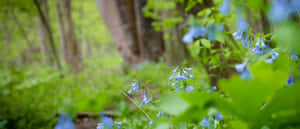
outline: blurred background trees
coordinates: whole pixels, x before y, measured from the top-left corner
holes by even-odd
[[[219,91],[222,96],[227,96],[226,91],[235,93],[238,100],[240,95],[245,95],[238,104],[245,105],[252,98],[258,106],[267,101],[250,97],[255,93],[265,96],[258,88],[250,92],[241,88],[225,89],[228,87],[248,84],[236,76],[235,65],[245,61],[252,62],[255,67],[251,66],[250,70],[259,69],[253,75],[259,75],[258,83],[271,89],[270,94],[275,94],[276,88],[272,88],[274,71],[281,71],[276,74],[277,81],[281,83],[299,74],[299,62],[293,62],[289,55],[296,53],[293,58],[298,59],[297,53],[300,49],[299,40],[299,10],[288,15],[289,20],[279,23],[272,23],[269,11],[278,6],[275,1],[285,1],[283,0],[231,0],[189,0],[0,0],[0,105],[7,105],[0,109],[0,128],[52,128],[57,121],[57,115],[64,112],[76,114],[76,126],[84,128],[95,128],[99,111],[109,112],[111,116],[127,122],[126,127],[139,129],[149,122],[141,112],[135,112],[136,107],[127,100],[122,94],[128,88],[132,80],[146,82],[154,97],[159,97],[163,92],[175,91],[168,80],[174,68],[193,67],[193,79],[186,81],[201,92],[206,90],[210,93],[184,98],[192,102],[190,110],[186,110],[187,115],[177,120],[199,120],[198,116],[190,118],[189,114],[201,115],[208,110],[204,105],[206,101],[216,104],[208,99],[216,97],[210,94]],[[260,38],[264,40],[269,52],[261,57],[251,53],[254,47],[259,46]],[[274,55],[270,51],[279,52],[279,61],[267,69],[265,64],[256,62],[263,62]],[[251,126],[255,123],[261,124],[254,120],[249,122],[247,116],[243,116],[246,111],[236,106],[240,111],[244,121],[233,121]],[[227,1],[232,8],[223,16],[220,6]],[[236,40],[234,33],[239,31],[240,26],[247,26],[247,32],[241,32],[240,40]],[[296,107],[293,102],[299,101],[293,95],[289,101],[280,98],[280,102],[291,102],[293,112]],[[279,128],[287,124],[279,120],[275,125],[270,127]],[[197,34],[199,30],[192,30],[200,26],[205,28],[205,34]],[[299,9],[300,5],[296,0],[286,0],[294,3],[292,7]],[[149,108],[154,116],[157,110],[154,106]],[[274,118],[260,117],[269,123]],[[198,100],[197,96],[207,97],[207,100]],[[142,97],[142,93],[136,95],[138,102]],[[290,91],[285,91],[281,94],[289,95]],[[290,121],[296,126],[298,121]],[[253,112],[260,114],[258,110],[254,109]],[[280,11],[275,14],[285,14]],[[205,110],[195,110],[201,107]],[[184,37],[188,36],[188,43]],[[231,116],[235,112],[229,112]],[[249,44],[249,48],[244,46]],[[176,123],[177,119],[172,122]]]

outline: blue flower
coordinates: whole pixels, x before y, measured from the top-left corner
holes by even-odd
[[[178,67],[177,67],[171,71],[173,72],[171,73],[176,74]]]
[[[75,129],[75,127],[72,121],[72,117],[71,115],[67,115],[62,113],[63,114],[60,114],[58,123],[57,124],[55,127],[55,129]]]
[[[144,98],[140,106],[138,107],[142,107],[142,105],[146,105],[150,103],[152,100],[152,98],[148,99],[146,94],[144,92]]]
[[[216,115],[216,120],[219,121],[223,119],[223,116],[219,111]]]
[[[194,70],[191,68],[185,67],[187,68],[177,68],[172,71],[173,74],[172,75],[169,79],[169,81],[175,81],[171,84],[174,88],[175,86],[177,91],[178,90],[182,89],[182,87],[177,85],[180,80],[185,81],[189,80],[187,79],[192,79],[195,77],[188,72],[192,72]]]
[[[171,84],[173,87],[177,85],[177,82],[175,82]]]
[[[104,129],[104,124],[102,123],[98,123],[96,129]]]
[[[199,27],[192,27],[193,35],[192,36],[193,38],[197,38],[201,36],[201,37],[205,36],[207,32],[206,28],[202,26],[197,26]]]
[[[284,21],[288,19],[290,10],[289,9],[289,2],[288,4],[287,0],[274,0],[269,11],[269,12],[268,16],[270,20],[276,23],[277,22],[279,22]]]
[[[244,70],[246,71],[243,71],[240,77],[244,80],[247,80],[251,78],[251,74],[249,70],[247,69]]]
[[[243,32],[239,31],[235,32],[231,35],[235,38],[235,39],[239,41],[242,40],[243,36]]]
[[[213,86],[213,90],[217,90],[217,86]]]
[[[246,33],[245,35],[242,42],[243,46],[246,47],[248,46],[248,35]]]
[[[224,0],[224,1],[220,7],[219,10],[220,13],[224,15],[228,14],[230,10],[230,0]]]
[[[153,126],[153,122],[151,120],[149,123],[150,126]]]
[[[193,70],[193,68],[184,68],[184,70],[186,70],[190,72],[194,71]]]
[[[241,73],[245,70],[246,66],[246,65],[248,61],[246,61],[241,64],[236,64],[235,67],[235,69],[238,70],[236,71]]]
[[[189,94],[190,93],[194,91],[194,87],[188,86],[187,85],[186,90]]]
[[[279,53],[278,53],[274,51],[272,51],[272,59],[274,60],[278,59]]]
[[[206,28],[202,26],[191,26],[189,29],[188,33],[182,38],[184,39],[182,39],[184,43],[191,44],[193,43],[194,38],[197,38],[201,36],[205,36],[207,32]]]
[[[245,80],[247,80],[251,78],[251,73],[250,72],[246,67],[248,61],[247,60],[241,64],[239,64],[235,65],[235,70],[236,68],[237,72],[241,73],[241,76],[240,77]]]
[[[115,122],[116,126],[117,124],[117,129],[121,129],[122,123],[123,122]]]
[[[272,58],[268,58],[270,59],[266,59],[265,62],[269,64],[272,64],[273,62]]]
[[[272,62],[275,61],[278,57],[279,55],[280,54],[272,50],[272,57],[268,59],[265,60],[266,63],[270,64],[274,63]]]
[[[113,120],[107,115],[104,113],[100,113],[100,116],[103,124],[105,128],[112,129],[114,124]]]
[[[286,86],[289,86],[295,83],[295,79],[294,79],[293,75],[290,75],[286,84]]]
[[[160,112],[155,116],[160,117],[161,117],[162,113]]]
[[[169,114],[165,114],[165,117],[169,118],[171,116]]]
[[[293,54],[292,54],[290,58],[292,59],[290,60],[298,61],[299,59],[298,55],[295,53]]]
[[[298,0],[291,0],[290,2],[290,6],[293,12],[296,12],[297,15],[299,13],[300,5],[300,1]]]
[[[182,88],[180,86],[176,86],[176,90],[181,90]]]
[[[249,47],[247,48],[252,48],[252,40],[253,39],[249,38]]]
[[[267,50],[271,49],[265,44],[261,38],[258,38],[256,44],[255,43],[255,48],[252,49],[253,52],[260,56],[261,56],[267,53]]]
[[[129,91],[128,90],[128,94],[132,94],[134,92],[138,91],[139,87],[139,85],[137,81],[135,81],[132,85]]]
[[[202,127],[208,127],[209,126],[209,122],[207,118],[204,118],[201,123]]]
[[[192,44],[194,42],[193,39],[192,35],[188,34],[187,34],[183,37],[182,41],[187,44]]]
[[[237,24],[237,28],[239,32],[243,32],[247,31],[249,27],[247,21],[240,16],[238,19]]]

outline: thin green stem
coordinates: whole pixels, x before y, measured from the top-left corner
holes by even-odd
[[[123,91],[121,91],[123,95],[129,99],[138,109],[142,111],[149,120],[152,121],[151,117],[141,108],[139,107],[129,95],[126,95],[128,94]]]

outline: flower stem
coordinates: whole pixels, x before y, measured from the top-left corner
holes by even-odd
[[[136,104],[132,98],[123,91],[121,91],[123,95],[129,99],[137,108],[141,110],[150,121],[152,121],[151,117],[141,108]]]

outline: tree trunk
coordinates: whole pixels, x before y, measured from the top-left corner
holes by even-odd
[[[23,26],[20,22],[15,13],[13,15],[13,19],[19,29],[23,36],[25,40],[25,41],[27,44],[31,53],[33,50],[33,43],[29,38]]]
[[[136,22],[137,34],[139,45],[140,53],[141,58],[145,60],[156,61],[158,61],[160,56],[163,54],[164,50],[164,43],[163,39],[162,34],[161,32],[155,32],[153,28],[151,22],[152,24],[153,20],[149,18],[145,18],[144,14],[142,10],[143,8],[146,4],[147,0],[135,0],[135,6]]]
[[[49,65],[52,65],[54,61],[53,60],[52,55],[51,57],[51,52],[48,37],[50,37],[46,34],[48,34],[46,29],[41,20],[42,19],[38,19],[38,26],[40,38],[40,49],[43,54],[44,55],[46,59],[45,58],[45,63]],[[43,10],[44,14],[46,20],[48,21],[50,20],[49,15],[48,2],[47,4],[48,0],[43,0],[41,3],[41,9]]]
[[[97,5],[98,5],[103,18],[109,29],[116,45],[124,59],[125,62],[129,64],[137,64],[139,61],[139,51],[137,41],[137,37],[133,31],[136,31],[135,26],[135,25],[131,23],[134,22],[136,18],[131,18],[126,15],[131,14],[132,16],[134,12],[132,7],[126,9],[125,5],[120,3],[126,1],[120,0],[97,0]],[[125,3],[132,2],[132,0],[129,0]],[[131,5],[133,4],[128,4]]]
[[[65,51],[67,51],[67,58],[66,60],[67,62],[71,67],[73,73],[79,73],[81,70],[81,65],[80,67],[81,62],[81,58],[80,53],[76,39],[73,24],[71,13],[71,0],[61,0],[62,10],[64,18],[65,24],[65,28],[64,26],[65,31],[66,47]]]
[[[49,21],[48,22],[43,11],[41,7],[41,5],[38,0],[33,0],[34,4],[37,9],[39,16],[40,19],[42,23],[46,30],[48,37],[50,47],[51,51],[52,54],[54,59],[55,59],[56,63],[58,69],[61,70],[61,65],[55,45],[54,40],[51,29]]]
[[[163,34],[167,34],[167,32],[170,36],[170,38],[165,40],[166,51],[164,55],[166,58],[166,60],[167,64],[174,65],[178,65],[183,61],[189,57],[188,52],[186,48],[186,47],[182,41],[183,34],[181,29],[180,31],[178,24],[174,28],[170,29]]]
[[[153,61],[157,61],[162,54],[164,50],[164,46],[162,38],[160,33],[154,31],[151,26],[151,19],[146,19],[143,15],[142,9],[145,4],[146,0],[125,0],[127,1],[121,0],[97,0],[97,3],[103,18],[109,29],[113,38],[114,38],[115,43],[124,59],[125,62],[132,65],[135,65],[142,62],[146,60]]]
[[[68,58],[68,54],[66,40],[64,25],[63,16],[61,8],[61,5],[58,1],[56,4],[56,15],[59,28],[60,38],[61,51],[63,52],[64,58],[67,62]]]

